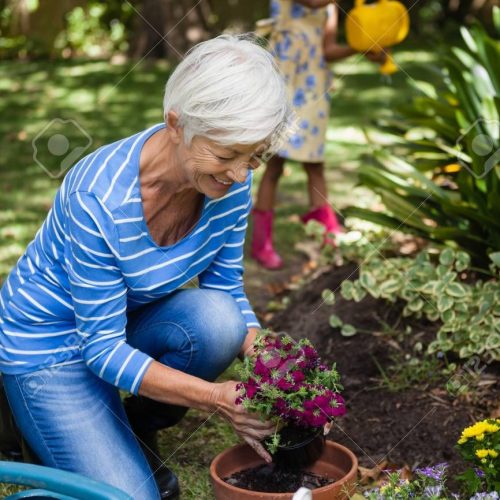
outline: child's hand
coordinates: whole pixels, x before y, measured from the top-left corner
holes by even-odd
[[[379,52],[368,52],[364,54],[366,58],[370,60],[372,62],[382,65],[386,62],[387,57],[386,52],[383,51]]]

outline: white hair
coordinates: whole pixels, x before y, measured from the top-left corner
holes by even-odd
[[[199,135],[215,141],[222,145],[247,144],[256,144],[263,141],[269,141],[272,148],[286,134],[291,118],[291,109],[288,101],[283,78],[270,53],[257,43],[256,37],[251,35],[222,35],[197,45],[188,52],[185,58],[177,67],[166,84],[164,100],[164,111],[165,119],[170,109],[179,115],[179,123],[183,128],[186,143],[190,144],[193,137]]]

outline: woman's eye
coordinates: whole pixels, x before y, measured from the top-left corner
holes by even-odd
[[[229,161],[235,159],[232,157],[225,157],[217,156],[216,154],[216,158],[221,161]]]

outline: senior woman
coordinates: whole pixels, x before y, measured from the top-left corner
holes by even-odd
[[[235,405],[236,382],[213,383],[235,358],[249,351],[259,324],[243,291],[243,243],[251,201],[251,170],[259,164],[256,153],[268,147],[288,122],[290,113],[282,79],[269,53],[245,37],[222,36],[196,46],[178,66],[166,84],[164,103],[165,122],[103,147],[78,162],[66,175],[46,220],[4,284],[0,293],[0,368],[11,409],[20,431],[43,464],[77,472],[120,488],[136,499],[170,498],[178,494],[177,478],[167,469],[153,470],[133,432],[146,434],[177,422],[188,407],[224,415],[239,435],[266,458],[270,458],[258,441],[272,432],[271,424]],[[198,277],[200,288],[180,289]],[[122,405],[119,389],[133,393]]]

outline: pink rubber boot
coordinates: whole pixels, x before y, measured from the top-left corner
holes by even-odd
[[[274,249],[272,242],[272,234],[273,218],[274,214],[272,210],[264,211],[262,210],[252,209],[253,219],[253,229],[251,255],[256,261],[264,267],[271,270],[282,268],[283,263],[282,259]]]
[[[301,217],[302,222],[306,223],[310,220],[315,220],[319,222],[324,226],[326,231],[325,236],[325,244],[334,244],[333,240],[327,236],[329,233],[338,234],[342,232],[342,225],[338,222],[336,214],[328,203],[327,203],[317,208],[311,210]]]

